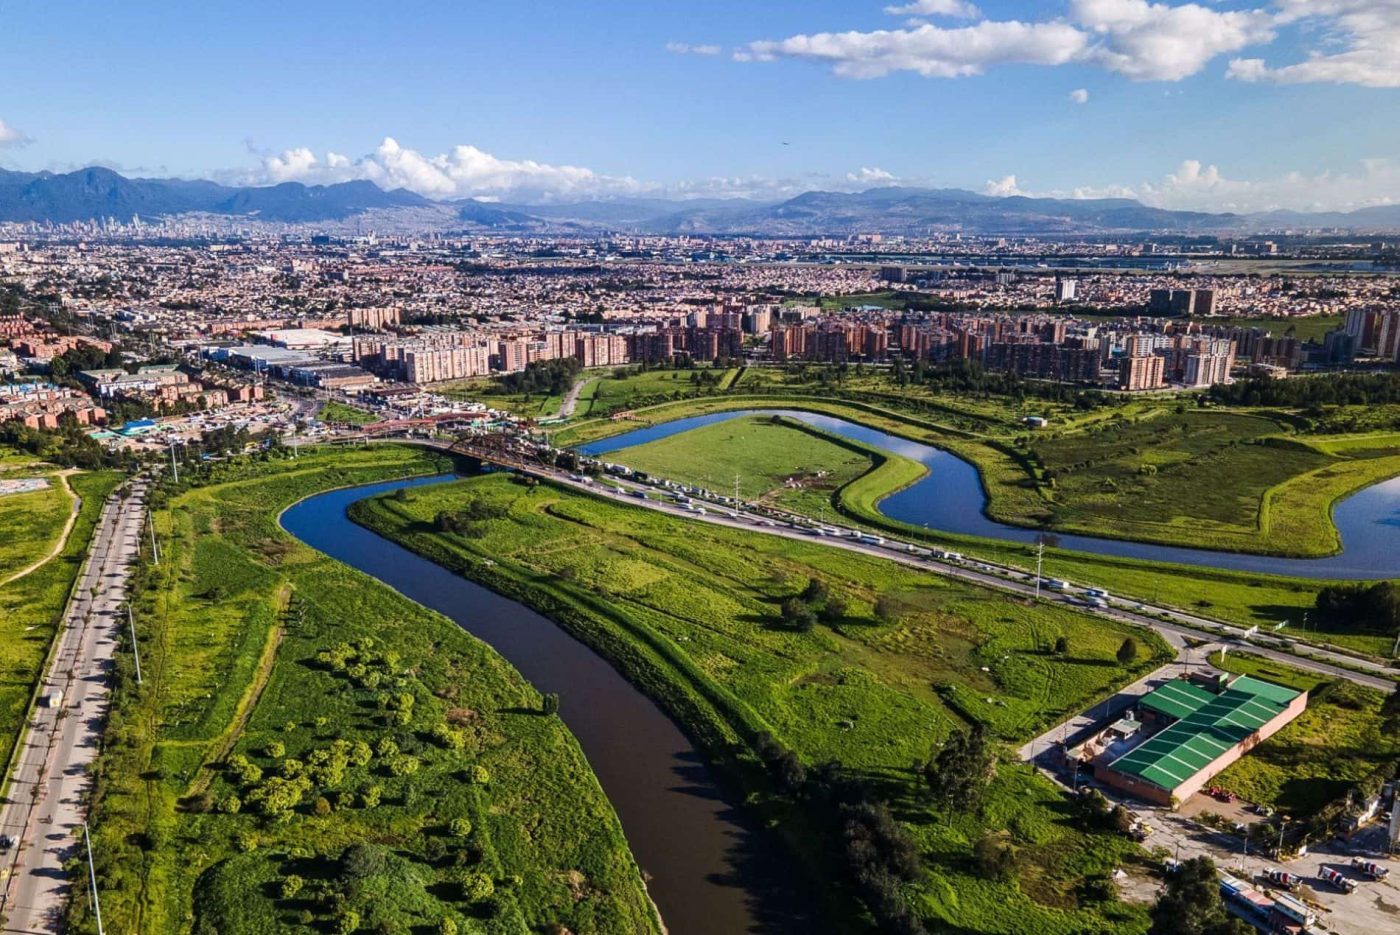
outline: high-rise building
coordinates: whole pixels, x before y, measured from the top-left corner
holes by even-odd
[[[1131,391],[1153,390],[1165,387],[1165,358],[1155,355],[1147,356],[1130,356],[1121,358],[1119,364],[1119,383],[1120,389]]]
[[[1057,304],[1073,301],[1076,297],[1077,291],[1077,279],[1060,277],[1057,276],[1055,281],[1054,294],[1054,299]]]

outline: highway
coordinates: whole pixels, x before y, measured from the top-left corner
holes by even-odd
[[[0,832],[11,842],[0,854],[5,889],[0,904],[6,933],[58,933],[63,931],[62,916],[73,881],[63,868],[65,860],[85,856],[81,835],[89,779],[88,766],[96,758],[106,717],[113,653],[127,618],[124,608],[129,575],[140,548],[145,510],[146,481],[138,480],[109,497],[95,529],[88,553],[63,618],[36,704],[12,765],[5,797],[0,806]],[[62,699],[49,705],[58,691]],[[85,872],[77,880],[87,886]]]

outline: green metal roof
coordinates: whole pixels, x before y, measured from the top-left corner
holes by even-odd
[[[1177,679],[1167,682],[1143,697],[1139,705],[1180,720],[1188,716],[1207,704],[1216,697],[1212,692],[1186,681]]]
[[[1169,682],[1143,698],[1141,704],[1175,716],[1174,711],[1184,711],[1185,715],[1177,722],[1111,763],[1111,769],[1140,778],[1171,792],[1281,713],[1300,692],[1248,677],[1239,677],[1225,691],[1217,695],[1181,681]]]

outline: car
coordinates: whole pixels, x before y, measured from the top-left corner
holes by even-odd
[[[13,846],[14,842],[10,835],[0,834],[0,851],[8,850]]]

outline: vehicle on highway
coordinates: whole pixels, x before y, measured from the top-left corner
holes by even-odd
[[[1084,593],[1086,597],[1102,599],[1106,600],[1111,596],[1106,590],[1095,587],[1085,589]]]
[[[1049,579],[1044,582],[1044,586],[1053,591],[1066,591],[1070,586],[1069,582],[1061,579]]]
[[[63,699],[63,694],[62,690],[56,689],[49,692],[43,697],[42,702],[45,707],[52,708],[57,708],[61,706]]]
[[[859,543],[870,545],[878,545],[883,546],[886,540],[881,536],[866,534],[861,534],[858,539]]]

